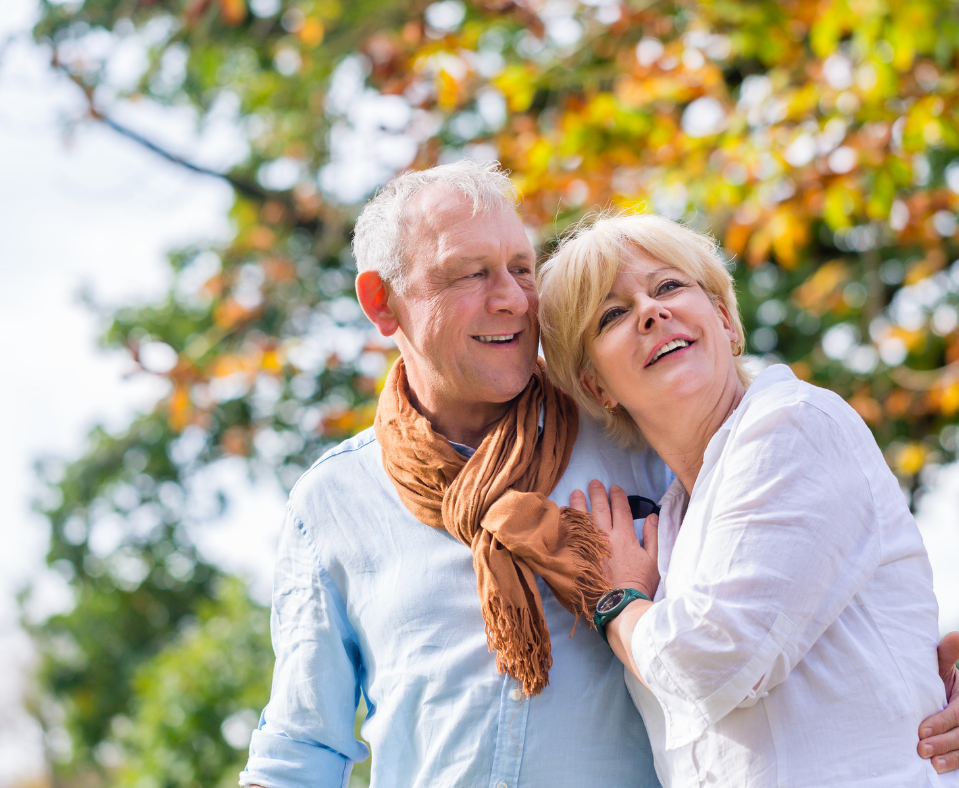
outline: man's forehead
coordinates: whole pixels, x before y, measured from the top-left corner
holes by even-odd
[[[523,252],[531,251],[524,228],[515,210],[506,202],[488,211],[482,209],[474,211],[473,201],[451,188],[431,187],[422,191],[412,202],[406,216],[407,229],[411,241],[430,244],[441,258],[453,253],[457,257],[465,255],[459,247],[465,245],[474,249],[472,253],[466,251],[465,256],[482,256],[481,247],[499,246],[505,242],[511,247],[529,247],[515,250]]]

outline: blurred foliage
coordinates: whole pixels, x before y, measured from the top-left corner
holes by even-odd
[[[74,608],[32,628],[43,656],[39,708],[58,785],[141,784],[172,786],[232,784],[244,757],[239,744],[268,692],[267,614],[197,553],[194,536],[228,506],[229,491],[218,488],[214,471],[227,462],[243,462],[252,480],[273,473],[288,488],[324,447],[368,425],[391,348],[364,326],[353,296],[349,232],[359,202],[394,171],[469,156],[500,158],[524,192],[524,220],[545,251],[566,226],[599,206],[646,207],[717,235],[738,281],[750,350],[764,362],[787,361],[800,376],[841,393],[871,426],[913,504],[943,462],[955,460],[959,414],[959,278],[956,237],[959,202],[959,1],[881,0],[649,2],[645,0],[444,0],[430,4],[385,0],[46,0],[34,36],[87,100],[83,121],[102,122],[182,164],[211,170],[132,127],[138,106],[191,114],[201,132],[225,118],[243,142],[233,164],[218,173],[236,189],[230,242],[172,254],[173,286],[164,301],[110,312],[103,343],[129,352],[133,373],[159,377],[168,387],[160,403],[118,436],[96,430],[84,455],[68,465],[47,460],[38,469],[48,488],[39,505],[52,525],[50,564],[73,589]]]

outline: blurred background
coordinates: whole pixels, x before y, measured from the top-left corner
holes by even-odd
[[[352,293],[351,226],[364,200],[395,172],[468,157],[502,160],[522,191],[527,232],[544,253],[562,230],[591,209],[641,206],[718,236],[736,278],[755,364],[789,363],[798,376],[841,393],[872,428],[920,523],[933,566],[943,632],[959,626],[959,1],[659,2],[655,0],[46,0],[4,0],[0,13],[0,327],[4,336],[0,481],[5,550],[0,551],[0,722],[1,786],[233,786],[270,683],[269,603],[274,545],[286,491],[325,448],[371,423],[378,388],[395,350],[365,325]]]

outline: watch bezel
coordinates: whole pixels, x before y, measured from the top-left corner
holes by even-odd
[[[602,614],[607,614],[615,610],[616,606],[621,604],[626,595],[625,589],[619,588],[612,589],[604,594],[597,603],[596,612]]]

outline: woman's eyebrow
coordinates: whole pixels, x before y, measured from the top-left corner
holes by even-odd
[[[682,271],[674,266],[664,266],[648,273],[646,277],[648,281],[652,279],[658,275],[664,272],[671,271]]]
[[[652,281],[656,276],[665,272],[675,271],[681,273],[685,273],[681,270],[673,266],[664,266],[648,273],[646,276],[647,281]],[[610,300],[619,297],[614,287],[607,294],[603,301],[604,304]]]

